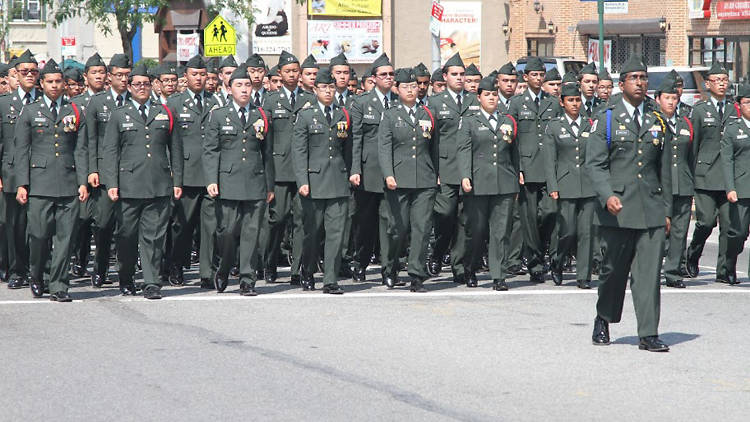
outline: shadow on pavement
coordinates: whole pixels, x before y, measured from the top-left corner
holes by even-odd
[[[659,334],[659,338],[668,345],[672,346],[691,341],[696,339],[701,336],[698,334],[693,334],[674,332],[670,332],[666,333]],[[622,337],[613,341],[612,344],[620,344],[639,345],[639,337],[635,336],[628,336],[626,337]]]

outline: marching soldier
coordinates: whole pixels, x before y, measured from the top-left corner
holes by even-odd
[[[10,65],[4,63],[0,63],[0,95],[10,92],[10,85],[8,80]]]
[[[268,91],[263,86],[263,80],[266,74],[266,66],[262,57],[257,54],[253,54],[246,62],[248,75],[250,75],[252,86],[251,100],[255,108],[260,108],[264,106],[266,99],[268,95]]]
[[[729,83],[728,71],[717,62],[714,63],[708,72],[707,85],[711,95],[708,99],[695,104],[690,118],[694,129],[693,148],[696,162],[695,169],[695,203],[696,221],[692,239],[687,249],[686,264],[687,273],[693,278],[699,274],[699,262],[706,240],[716,225],[717,215],[719,220],[719,249],[716,266],[716,282],[734,284],[737,274],[728,270],[726,264],[727,234],[731,226],[729,210],[720,160],[720,140],[726,125],[737,117],[734,105],[726,96]]]
[[[665,78],[656,93],[656,98],[661,110],[661,117],[666,123],[668,129],[666,133],[667,143],[665,147],[671,156],[671,164],[670,168],[673,200],[671,227],[668,239],[668,250],[664,264],[664,272],[666,279],[666,287],[684,288],[682,267],[686,246],[686,241],[691,215],[691,210],[694,191],[694,168],[695,164],[692,145],[693,132],[691,124],[687,117],[677,115],[676,107],[679,102],[678,90],[673,79]]]
[[[345,241],[343,220],[347,218],[349,190],[348,171],[344,155],[345,144],[351,142],[349,113],[344,109],[334,105],[335,81],[328,68],[322,68],[316,75],[315,84],[316,104],[301,111],[294,126],[294,132],[292,154],[295,173],[303,210],[304,231],[303,248],[308,252],[303,255],[302,282],[303,290],[315,290],[314,270],[317,266],[318,254],[314,252],[319,248],[324,232],[324,285],[323,292],[329,294],[343,294],[344,292],[337,282],[342,252]]]
[[[446,82],[444,78],[442,69],[438,69],[433,72],[431,79],[431,96],[435,96],[443,92],[446,88]]]
[[[280,246],[288,225],[292,225],[291,278],[291,285],[300,285],[300,268],[302,253],[302,240],[304,235],[301,204],[298,192],[292,159],[292,145],[294,126],[298,113],[303,109],[311,107],[317,100],[314,95],[299,87],[300,65],[297,57],[285,51],[281,52],[278,65],[282,80],[282,86],[280,90],[269,95],[266,110],[274,138],[273,147],[274,173],[274,200],[269,203],[269,233],[264,248],[264,274],[266,283],[274,283],[277,279],[277,263],[279,262]]]
[[[202,160],[204,153],[203,145],[205,138],[204,133],[210,111],[218,106],[213,95],[205,91],[206,66],[201,56],[196,55],[187,62],[186,67],[187,88],[185,92],[171,96],[167,103],[175,122],[173,133],[176,141],[182,144],[183,154],[183,194],[179,200],[175,201],[172,209],[171,246],[168,250],[173,255],[166,260],[171,263],[169,279],[170,284],[179,286],[184,284],[183,267],[189,265],[194,232],[199,226],[201,242],[199,252],[201,288],[213,288],[213,277],[216,270],[213,258],[215,254],[216,210],[213,199],[207,196],[205,177]]]
[[[158,68],[157,78],[161,87],[161,94],[158,99],[159,103],[166,105],[169,98],[171,96],[177,92],[179,78],[177,69],[174,64],[164,63]]]
[[[315,84],[315,80],[319,67],[318,63],[311,53],[301,64],[301,75],[299,81],[303,90],[313,94]]]
[[[590,118],[593,116],[604,106],[600,99],[596,97],[597,89],[599,80],[595,64],[593,62],[584,66],[579,73],[578,78],[580,86],[582,104],[581,111],[581,115],[586,118]]]
[[[218,58],[215,57],[210,59],[206,63],[206,70],[207,74],[205,86],[204,91],[212,94],[216,93],[220,83],[219,78],[219,70],[217,69],[218,63]]]
[[[334,102],[340,108],[344,107],[349,108],[354,100],[354,93],[349,90],[348,85],[351,76],[349,63],[345,55],[342,53],[332,58],[329,64],[329,68],[336,82],[336,90]]]
[[[464,77],[465,65],[457,52],[443,66],[443,76],[447,84],[447,89],[442,93],[431,97],[429,108],[435,120],[435,137],[432,141],[438,150],[437,170],[439,187],[435,199],[434,219],[435,239],[432,254],[428,262],[430,274],[436,275],[440,273],[443,255],[450,249],[451,267],[454,283],[464,284],[466,280],[464,257],[466,243],[464,219],[460,212],[459,195],[461,181],[456,157],[458,128],[461,118],[478,113],[480,108],[476,95],[469,95],[464,89]]]
[[[598,293],[597,312],[592,340],[595,345],[608,345],[610,341],[608,324],[620,322],[627,283],[629,278],[637,322],[640,349],[657,352],[668,351],[669,347],[658,338],[658,328],[660,309],[660,272],[664,248],[665,232],[669,232],[672,203],[669,153],[664,150],[666,129],[661,120],[644,101],[647,89],[647,69],[640,59],[632,57],[621,70],[619,85],[623,95],[619,103],[611,103],[592,126],[586,150],[586,166],[592,180],[600,205],[596,210],[595,223],[599,225],[604,252]]]
[[[727,124],[721,142],[721,156],[728,200],[730,204],[730,216],[731,228],[728,232],[727,247],[727,271],[735,272],[736,268],[737,257],[742,251],[748,235],[748,227],[750,227],[750,183],[748,170],[750,169],[750,125],[750,85],[744,84],[739,87],[736,99],[739,106],[741,118],[733,120]],[[730,284],[740,284],[736,279],[730,280]]]
[[[30,284],[33,297],[42,297],[44,290],[43,274],[49,263],[49,288],[51,301],[70,302],[68,272],[71,244],[79,215],[78,202],[84,202],[88,198],[87,183],[87,163],[85,122],[78,107],[63,98],[64,79],[63,72],[53,59],[49,59],[41,71],[42,99],[25,107],[19,117],[15,133],[15,174],[18,187],[16,197],[19,203],[28,205],[28,231],[30,255]]]
[[[225,106],[231,102],[231,94],[229,86],[229,80],[234,71],[238,66],[238,65],[233,55],[229,55],[220,62],[218,69],[219,74],[218,74],[220,83],[218,88],[215,93],[217,103],[221,106]]]
[[[666,76],[674,82],[674,86],[676,91],[678,102],[676,112],[677,117],[690,117],[692,112],[693,107],[681,101],[681,97],[684,89],[684,80],[680,74],[674,69]]]
[[[597,86],[597,97],[601,102],[606,103],[608,102],[613,89],[613,83],[612,78],[607,69],[602,69],[599,73],[598,78],[599,80]]]
[[[378,151],[377,134],[384,114],[388,109],[399,106],[399,100],[390,92],[394,84],[394,69],[387,56],[383,54],[373,63],[371,72],[375,78],[375,88],[359,97],[353,104],[351,111],[353,144],[352,163],[350,181],[355,188],[354,192],[356,211],[353,223],[354,241],[353,262],[353,277],[355,281],[365,281],[365,274],[373,253],[380,254],[382,261],[388,252],[387,230],[389,215],[387,203],[383,202],[384,180],[378,160]],[[387,272],[381,268],[382,283],[397,283],[397,278],[394,273]],[[376,244],[380,244],[380,251],[375,248]]]
[[[499,92],[495,89],[495,77],[486,77],[479,83],[478,96],[481,109],[480,113],[462,119],[458,134],[458,159],[463,188],[464,211],[470,240],[467,260],[468,272],[473,275],[481,266],[485,242],[489,239],[488,261],[494,291],[506,291],[508,287],[505,281],[507,254],[512,223],[514,203],[519,190],[518,177],[518,154],[514,131],[515,123],[509,115],[497,113]],[[467,282],[467,287],[477,287],[476,276],[470,276]]]
[[[252,106],[252,77],[246,66],[241,66],[233,72],[229,80],[233,103],[212,111],[206,132],[204,165],[208,194],[217,199],[218,231],[217,235],[221,257],[219,266],[215,276],[215,286],[218,292],[222,292],[227,288],[229,270],[234,263],[239,249],[239,272],[240,294],[244,296],[256,296],[255,284],[260,250],[259,237],[265,214],[266,204],[273,200],[274,179],[272,152],[273,144],[266,114],[263,109]]]
[[[282,80],[281,76],[279,72],[278,66],[274,66],[270,68],[268,73],[269,83],[269,91],[275,92],[281,89],[282,84]]]
[[[545,167],[548,193],[558,203],[557,226],[558,243],[555,255],[550,257],[552,278],[555,285],[561,285],[563,280],[562,272],[564,259],[572,252],[577,240],[576,260],[577,286],[582,289],[590,289],[593,238],[591,231],[595,206],[595,195],[589,175],[584,168],[586,148],[591,128],[591,123],[588,117],[583,116],[581,109],[582,103],[581,92],[576,84],[567,84],[562,87],[560,104],[564,111],[562,116],[551,120],[547,126],[544,139]]]
[[[562,77],[556,67],[551,69],[551,70],[545,73],[544,81],[542,85],[542,89],[545,93],[547,95],[554,97],[559,98],[560,94],[560,90],[562,83]]]
[[[432,114],[427,108],[416,107],[417,81],[413,69],[399,69],[395,73],[395,82],[398,90],[400,104],[385,111],[378,133],[379,162],[386,186],[385,199],[391,216],[388,231],[388,253],[383,258],[384,273],[390,275],[386,280],[387,287],[392,290],[397,279],[400,255],[408,245],[408,273],[411,279],[410,288],[411,292],[426,292],[423,283],[428,277],[426,262],[431,223],[431,211],[434,205],[437,183],[437,146],[434,142],[436,131]],[[463,65],[459,70],[463,74]]]
[[[83,75],[79,69],[74,67],[70,67],[65,70],[63,76],[65,85],[65,89],[64,94],[65,100],[69,100],[81,94],[84,90],[84,79]]]
[[[105,134],[107,125],[114,109],[124,106],[130,102],[130,93],[127,89],[131,68],[130,59],[123,54],[115,54],[110,61],[108,71],[108,77],[110,81],[110,88],[92,96],[85,110],[89,160],[88,161],[88,183],[92,186],[91,199],[94,203],[94,236],[96,247],[94,259],[93,273],[91,279],[92,286],[98,288],[105,284],[111,283],[108,277],[110,254],[115,222],[114,211],[114,204],[107,194],[108,187],[103,183],[100,176],[103,171]]]
[[[465,69],[464,82],[464,87],[465,91],[472,94],[476,94],[478,89],[479,84],[482,78],[482,74],[481,74],[476,66],[472,63]]]
[[[182,191],[183,152],[181,143],[176,142],[173,129],[174,120],[167,106],[150,101],[151,83],[146,66],[140,63],[133,70],[129,78],[131,99],[113,111],[107,124],[103,147],[102,184],[106,186],[109,198],[116,203],[117,233],[117,247],[120,290],[124,296],[137,293],[133,278],[139,251],[141,259],[144,281],[144,298],[149,299],[161,299],[161,283],[159,277],[159,269],[166,244],[166,238],[170,209],[170,198],[180,199]]]
[[[14,67],[18,82],[18,87],[6,95],[0,97],[0,137],[2,141],[2,184],[5,220],[5,227],[7,239],[8,267],[7,280],[9,289],[18,289],[28,285],[27,277],[29,273],[29,255],[27,239],[27,206],[16,201],[16,195],[18,184],[16,179],[14,131],[23,107],[35,102],[43,94],[36,88],[39,77],[39,71],[37,61],[28,49],[22,55],[15,59]]]
[[[414,69],[417,79],[418,86],[417,103],[418,106],[428,106],[429,96],[428,94],[430,85],[430,74],[427,68],[423,63],[419,63]]]

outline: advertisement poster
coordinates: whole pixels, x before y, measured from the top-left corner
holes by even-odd
[[[382,14],[382,4],[381,0],[308,0],[308,14],[314,16],[335,16],[358,17],[380,17]]]
[[[444,8],[440,33],[441,64],[444,64],[454,53],[459,52],[466,66],[472,63],[481,69],[480,63],[481,47],[481,20],[482,2],[455,2],[445,1],[440,3]]]
[[[318,62],[327,63],[330,59],[343,52],[350,63],[372,63],[382,52],[382,41],[383,33],[381,20],[310,20],[308,24],[308,49]]]
[[[600,62],[599,57],[599,40],[595,38],[589,38],[588,45],[588,62],[594,62],[598,68]],[[604,40],[604,65],[607,70],[611,72],[611,52],[612,40]]]
[[[254,23],[251,29],[252,43],[252,52],[259,54],[280,54],[282,50],[292,51],[292,2],[295,0],[253,0],[254,14]]]
[[[178,62],[187,61],[195,55],[199,54],[200,42],[200,33],[185,34],[177,33],[177,48],[176,50]]]

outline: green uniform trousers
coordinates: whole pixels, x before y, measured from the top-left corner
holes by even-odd
[[[179,200],[174,201],[172,209],[171,258],[167,260],[174,266],[184,266],[190,264],[190,254],[192,250],[193,242],[193,236],[196,228],[200,223],[202,200],[206,193],[206,188],[202,187],[183,187],[183,193]]]
[[[520,210],[518,200],[516,197],[513,205],[511,221],[511,227],[509,237],[509,244],[505,267],[508,268],[514,266],[520,267],[522,264],[523,240],[523,234],[520,217]]]
[[[79,201],[77,197],[63,197],[59,198],[36,196],[30,196],[28,203],[28,225],[29,245],[30,277],[34,280],[41,282],[44,278],[47,271],[49,275],[49,287],[50,293],[67,292],[69,285],[69,276],[70,254],[73,236],[79,217]]]
[[[119,278],[121,285],[133,282],[138,254],[140,253],[144,284],[160,286],[159,271],[166,245],[167,229],[170,216],[170,205],[171,197],[164,197],[141,199],[130,199],[120,198],[115,204],[115,214],[117,222],[116,241],[117,253],[119,264]]]
[[[429,277],[426,270],[427,251],[430,232],[432,211],[435,207],[436,197],[436,188],[418,189],[397,188],[396,190],[386,190],[384,196],[389,210],[390,220],[388,230],[388,252],[383,263],[384,274],[397,274],[399,266],[399,257],[406,247],[408,242],[409,250],[407,271],[410,276],[423,281]],[[461,239],[465,238],[462,234]]]
[[[520,215],[524,239],[524,245],[528,268],[531,273],[540,273],[544,271],[546,245],[550,243],[550,256],[554,256],[554,247],[557,242],[550,242],[555,225],[556,203],[547,195],[546,183],[527,183],[521,187],[519,198]]]
[[[199,252],[200,278],[212,280],[217,270],[218,257],[216,245],[217,245],[217,239],[216,235],[217,229],[217,212],[216,199],[211,197],[206,192],[201,202],[200,213],[200,241]]]
[[[335,284],[339,273],[344,242],[344,220],[348,215],[348,197],[328,199],[312,199],[301,196],[302,214],[304,227],[303,248],[307,252],[303,254],[302,269],[306,275],[311,277],[316,267],[319,254],[315,253],[319,248],[325,234],[323,255],[324,259],[324,285]]]
[[[730,225],[727,235],[727,255],[726,264],[728,272],[735,272],[738,255],[743,251],[744,243],[748,236],[750,224],[750,199],[745,198],[741,198],[735,203],[729,203]]]
[[[600,234],[604,247],[603,260],[599,280],[597,308],[598,315],[606,321],[612,323],[620,322],[622,313],[627,282],[630,275],[630,284],[636,317],[639,337],[657,336],[660,316],[660,273],[663,255],[665,235],[664,227],[645,229],[630,229],[600,226]]]
[[[300,274],[300,265],[302,260],[304,231],[303,224],[303,211],[296,183],[290,182],[275,182],[274,199],[270,204],[269,213],[269,225],[267,241],[264,250],[265,254],[264,263],[266,269],[275,269],[279,260],[280,248],[287,224],[293,224],[292,245],[292,258],[291,275],[296,276]]]
[[[684,259],[687,235],[691,216],[692,196],[674,196],[673,198],[673,208],[671,220],[671,226],[667,241],[668,245],[664,267],[664,273],[667,281],[673,282],[678,281],[683,279],[680,269]]]
[[[6,234],[7,232],[5,212],[5,195],[0,194],[0,271],[4,271],[7,275],[11,275],[8,272],[9,267],[8,248],[8,238]],[[5,278],[3,281],[7,281]]]
[[[97,188],[94,188],[88,201],[93,201],[94,223],[94,237],[96,246],[94,264],[94,273],[106,278],[109,268],[109,263],[111,252],[111,247],[114,234],[114,228],[116,223],[115,212],[115,204],[109,197],[105,186],[101,185]]]
[[[594,239],[592,235],[593,219],[597,199],[592,198],[564,199],[558,199],[557,230],[558,240],[556,254],[552,257],[553,269],[563,264],[564,260],[575,247],[576,265],[576,274],[577,280],[591,280]]]
[[[434,219],[435,241],[433,248],[433,258],[442,262],[442,258],[450,247],[451,267],[454,274],[465,274],[464,257],[467,239],[466,240],[465,219],[462,212],[463,205],[460,200],[460,185],[442,184],[438,186],[434,201]]]
[[[501,195],[467,195],[463,197],[466,222],[467,238],[471,240],[467,247],[467,268],[469,272],[475,272],[481,269],[485,245],[488,241],[488,258],[490,275],[493,280],[504,280],[506,276],[506,266],[510,232],[512,227],[512,221],[513,211],[516,193]]]
[[[362,190],[358,190],[354,192],[356,211],[353,217],[352,228],[353,245],[352,258],[355,265],[361,268],[367,268],[371,260],[373,253],[377,253],[381,254],[383,246],[387,244],[387,224],[389,218],[387,212],[387,207],[380,206],[383,201],[383,193],[370,192]],[[376,249],[379,243],[381,250]]]
[[[729,220],[729,204],[724,191],[714,191],[700,190],[696,189],[695,194],[696,221],[692,239],[687,252],[687,256],[701,256],[706,241],[716,224],[717,216],[719,221],[719,249],[716,266],[716,278],[726,280],[727,272],[726,265],[727,243],[727,233],[731,224]]]
[[[4,207],[6,231],[8,250],[8,280],[27,277],[29,274],[29,255],[27,235],[27,205],[22,205],[17,202],[16,197],[16,193],[3,193],[4,199]]]
[[[259,261],[260,245],[259,241],[261,226],[265,217],[266,205],[265,200],[256,200],[240,201],[219,199],[217,205],[217,223],[218,227],[217,240],[219,246],[220,260],[217,272],[222,277],[226,279],[239,251],[239,280],[246,283],[253,284],[257,281],[255,268]]]

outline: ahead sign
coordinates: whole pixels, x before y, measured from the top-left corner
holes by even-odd
[[[223,56],[232,55],[236,54],[236,31],[222,16],[218,16],[204,28],[204,55],[208,57]]]

